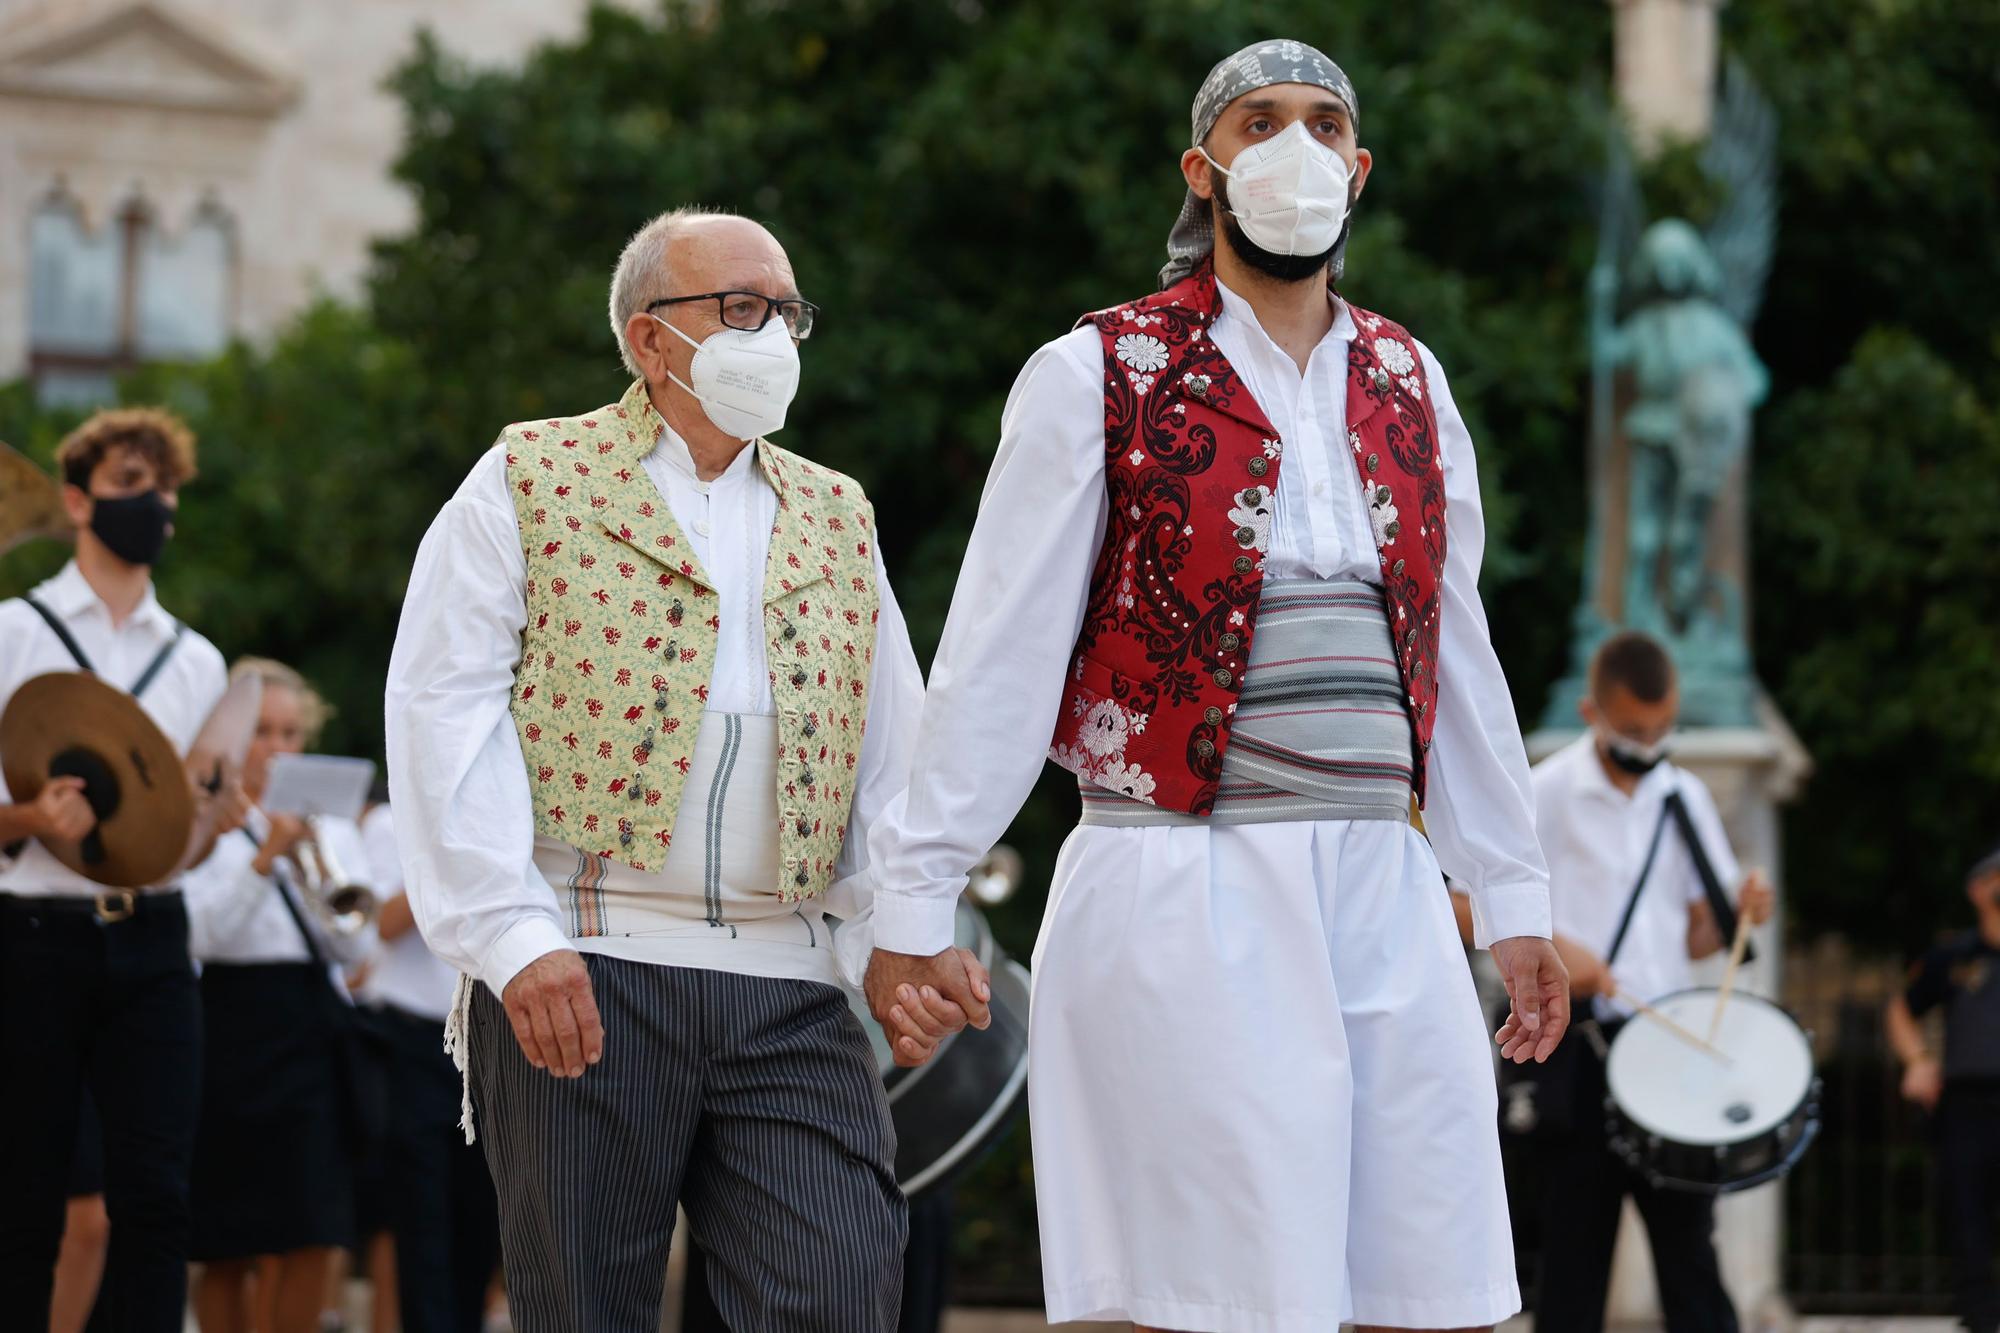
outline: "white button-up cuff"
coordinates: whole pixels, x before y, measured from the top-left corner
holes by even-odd
[[[1469,895],[1472,911],[1475,947],[1487,949],[1497,940],[1518,937],[1551,938],[1552,918],[1548,889],[1542,885],[1520,885],[1503,888],[1486,888]]]
[[[575,947],[553,919],[540,915],[530,915],[522,918],[506,929],[489,951],[481,971],[481,978],[497,998],[503,996],[506,986],[526,966],[549,953]]]
[[[933,956],[951,946],[955,938],[956,893],[918,895],[905,892],[891,892],[878,889],[874,897],[874,941],[876,949],[921,956]]]
[[[867,968],[875,946],[875,926],[872,906],[852,919],[841,923],[833,930],[833,946],[838,973],[846,985],[857,991],[862,990]]]

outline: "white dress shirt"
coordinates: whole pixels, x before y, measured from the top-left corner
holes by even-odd
[[[411,929],[391,940],[382,940],[356,998],[366,1005],[388,1005],[411,1015],[442,1021],[448,1016],[460,973],[430,951],[418,930]],[[369,871],[386,902],[403,893],[404,884],[391,807],[385,804],[370,809],[361,820],[360,831]]]
[[[931,678],[907,795],[876,830],[875,936],[880,947],[915,954],[936,953],[952,940],[954,905],[970,867],[1005,832],[1037,777],[1054,727],[1105,524],[1103,353],[1099,331],[1088,324],[1040,348],[1019,375],[1003,412],[1001,437]],[[1484,533],[1473,446],[1435,358],[1419,345],[1438,423],[1449,523],[1438,675],[1440,689],[1424,819],[1439,864],[1471,896],[1477,941],[1549,934],[1547,874],[1535,837],[1526,758],[1505,680],[1492,647],[1477,587]],[[1247,302],[1224,286],[1212,336],[1286,443],[1264,572],[1268,578],[1381,578],[1379,559],[1346,436],[1347,348],[1356,330],[1344,303],[1303,371],[1261,328]]]
[[[1734,894],[1741,876],[1709,789],[1697,778],[1665,761],[1644,776],[1629,797],[1613,785],[1599,758],[1592,735],[1588,733],[1544,760],[1532,772],[1537,828],[1549,866],[1554,930],[1605,958],[1643,864],[1668,793],[1678,789],[1724,892]],[[1694,984],[1687,948],[1690,905],[1705,900],[1702,883],[1684,843],[1670,819],[1612,971],[1621,988],[1648,1003]],[[1628,1006],[1598,1001],[1604,1012],[1630,1012]]]
[[[183,884],[189,921],[190,952],[198,962],[212,964],[260,964],[310,961],[311,952],[280,892],[289,893],[343,994],[336,965],[356,963],[373,951],[376,941],[373,925],[351,935],[339,936],[325,930],[298,888],[295,870],[283,858],[275,875],[259,874],[253,863],[271,827],[262,811],[253,808],[243,828],[221,836],[209,857],[186,873]],[[350,820],[323,819],[317,834],[326,840],[329,853],[350,878],[374,888],[358,827]]]
[[[713,944],[698,952],[684,939],[570,940],[555,891],[535,860],[574,863],[575,854],[534,833],[530,789],[510,705],[525,620],[525,560],[501,451],[484,455],[434,522],[417,554],[390,668],[386,705],[389,763],[407,893],[426,942],[443,960],[500,993],[519,969],[552,950],[584,947],[667,963],[712,966]],[[749,446],[714,481],[702,482],[684,442],[669,428],[642,463],[718,592],[720,627],[708,711],[775,716],[765,645],[761,595],[777,497]],[[866,831],[904,782],[924,682],[879,557],[875,562],[880,606],[868,711],[849,830],[832,889],[817,906],[846,922],[834,940],[843,975],[854,982],[873,944],[863,881]],[[825,954],[785,964],[745,930],[732,969],[821,979]],[[789,903],[778,913],[774,883],[770,918],[792,915]]]
[[[103,681],[128,691],[174,636],[176,622],[160,607],[150,584],[140,605],[120,624],[114,626],[110,612],[72,560],[55,576],[34,589],[32,595],[65,624]],[[226,669],[220,652],[201,635],[188,628],[138,702],[179,753],[185,753],[226,688]],[[77,671],[79,665],[57,635],[23,599],[0,602],[0,708],[28,680],[48,672]],[[11,859],[0,850],[0,893],[27,896],[38,895],[92,897],[105,889],[68,868],[32,839]]]

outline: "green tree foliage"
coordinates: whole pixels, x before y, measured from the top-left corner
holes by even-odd
[[[1862,947],[1912,947],[1968,915],[1960,889],[1964,868],[2000,838],[1994,815],[2000,780],[2000,418],[1991,395],[1907,329],[1879,328],[1867,334],[1829,385],[1798,391],[1772,414],[1770,435],[1785,450],[1784,495],[1767,479],[1757,554],[1767,568],[1763,586],[1784,589],[1763,606],[1760,642],[1787,650],[1765,652],[1767,677],[1815,755],[1819,771],[1791,820],[1786,869],[1805,917],[1816,929],[1845,931]]]
[[[1959,877],[2000,835],[2000,476],[2000,65],[2000,7],[1927,0],[1825,6],[1813,0],[1758,0],[1729,8],[1733,42],[1753,66],[1779,113],[1783,211],[1772,285],[1754,337],[1775,378],[1772,401],[1758,417],[1752,516],[1757,659],[1765,681],[1815,756],[1818,772],[1787,818],[1787,869],[1798,921],[1813,930],[1846,930],[1861,948],[1907,949],[1968,918]]]
[[[323,743],[331,750],[375,756],[381,749],[381,688],[414,545],[443,496],[410,475],[411,441],[425,437],[428,407],[426,381],[408,347],[380,334],[364,313],[323,303],[306,312],[268,349],[237,348],[205,365],[151,367],[126,381],[122,395],[131,401],[165,403],[197,429],[199,476],[183,490],[175,536],[157,572],[162,602],[229,653],[263,652],[293,663],[325,689],[336,709]],[[32,417],[19,394],[0,395],[0,434],[45,459],[77,413]],[[0,573],[10,594],[55,569],[67,553],[45,544],[13,552]]]

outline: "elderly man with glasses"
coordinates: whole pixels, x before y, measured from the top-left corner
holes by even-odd
[[[655,1331],[677,1202],[709,1253],[716,1301],[735,1329],[880,1332],[895,1327],[906,1213],[893,1173],[894,1137],[871,1048],[836,983],[856,980],[873,944],[862,874],[866,829],[904,784],[923,684],[876,547],[872,510],[856,482],[768,442],[783,425],[816,309],[800,296],[785,252],[765,228],[739,217],[680,209],[649,222],[624,249],[611,286],[609,317],[633,383],[620,401],[583,416],[509,425],[436,519],[415,561],[387,688],[388,750],[409,899],[429,946],[467,975],[448,1036],[461,1061],[498,1191],[513,1318],[521,1330]],[[967,1013],[913,988],[892,1016],[899,1060],[917,1064]]]

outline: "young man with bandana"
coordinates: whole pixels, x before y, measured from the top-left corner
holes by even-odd
[[[1568,969],[1573,996],[1606,1040],[1635,1012],[1627,996],[1649,1003],[1694,984],[1689,963],[1730,947],[1738,912],[1757,925],[1771,918],[1775,895],[1760,873],[1740,874],[1711,794],[1701,781],[1668,761],[1679,704],[1674,667],[1664,647],[1643,633],[1623,632],[1606,639],[1591,659],[1588,696],[1578,705],[1587,729],[1579,739],[1537,765],[1532,774],[1537,828],[1550,873],[1555,945]],[[1596,1333],[1602,1326],[1622,1199],[1633,1197],[1647,1226],[1668,1330],[1735,1330],[1736,1315],[1722,1283],[1713,1241],[1714,1198],[1653,1187],[1611,1152],[1601,1117],[1583,1114],[1569,1130],[1535,1144],[1544,1242],[1536,1314],[1537,1328],[1552,1333]],[[1576,1102],[1593,1107],[1602,1101],[1602,1065],[1591,1042],[1572,1053],[1588,1082]],[[1738,886],[1735,904],[1718,899],[1722,885]]]
[[[1407,331],[1337,295],[1348,217],[1373,164],[1356,139],[1357,97],[1346,75],[1311,46],[1268,40],[1216,65],[1196,98],[1182,172],[1189,188],[1158,293],[1094,314],[1035,354],[1018,379],[931,680],[908,791],[872,837],[878,936],[867,989],[878,1014],[910,983],[964,993],[946,945],[965,872],[1009,825],[1048,754],[1079,777],[1084,815],[1060,856],[1036,955],[1030,1087],[1045,1289],[1050,1320],[1133,1319],[1141,1328],[1316,1333],[1344,1322],[1413,1328],[1488,1326],[1519,1308],[1497,1140],[1492,1066],[1439,866],[1471,890],[1480,942],[1491,946],[1516,1002],[1499,1039],[1511,1059],[1546,1058],[1567,1025],[1567,983],[1550,941],[1546,875],[1534,834],[1525,753],[1476,590],[1483,535],[1472,445],[1435,360]],[[1430,840],[1411,826],[1421,801]]]
[[[100,1145],[79,1141],[80,1106],[87,1091],[101,1122],[102,1177],[111,1236],[99,1307],[104,1325],[117,1330],[180,1330],[183,1324],[190,1231],[189,1180],[200,1084],[200,1013],[182,893],[173,885],[136,892],[110,890],[70,870],[47,847],[84,839],[97,821],[78,779],[51,780],[34,802],[0,806],[0,1054],[12,1076],[0,1112],[0,1328],[46,1329],[73,1152],[94,1157]],[[174,526],[180,488],[195,474],[194,438],[179,420],[158,409],[128,408],[97,413],[65,439],[57,451],[65,508],[76,529],[76,558],[24,597],[0,603],[0,705],[30,679],[45,673],[85,670],[132,694],[175,747],[184,752],[225,689],[224,659],[210,643],[162,609],[151,576]]]
[[[1975,912],[1975,925],[1940,942],[1914,966],[1907,991],[1890,1001],[1888,1036],[1904,1068],[1903,1095],[1934,1114],[1939,1190],[1953,1255],[1959,1318],[1969,1333],[2000,1333],[2000,1275],[1994,1266],[1996,1214],[2000,1214],[2000,846],[1975,863],[1966,875],[1965,892]],[[1921,1023],[1927,1012],[1944,1009],[1944,1049],[1942,1061],[1931,1052]]]

